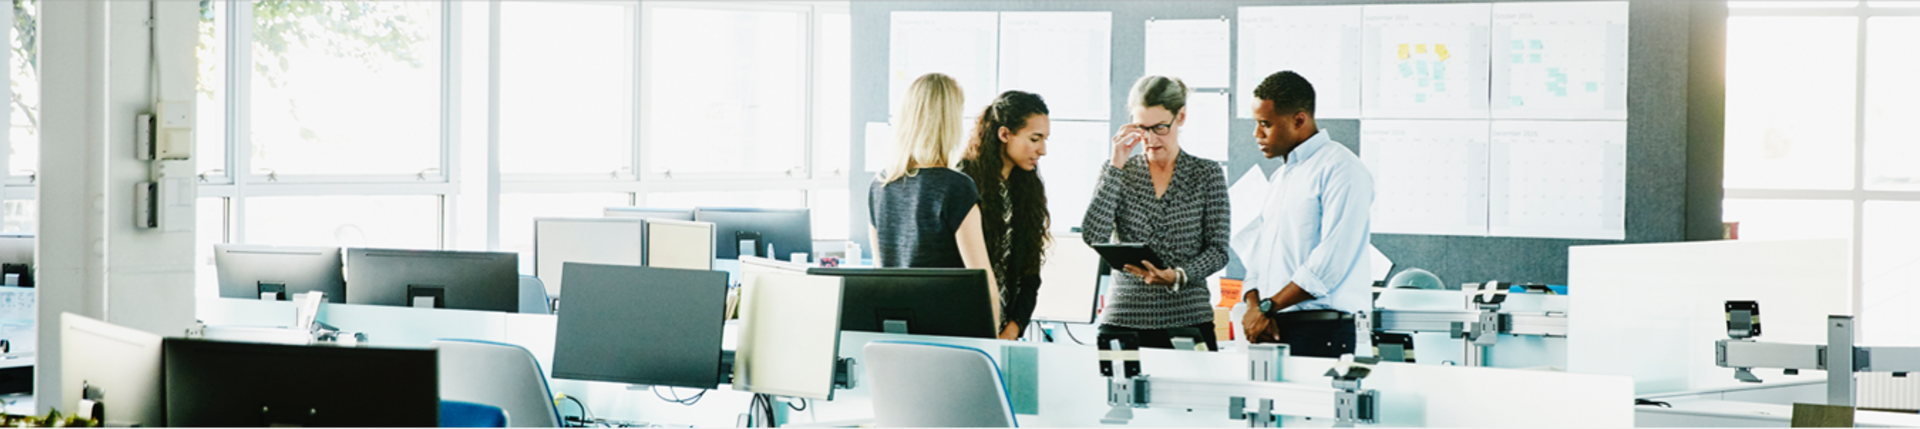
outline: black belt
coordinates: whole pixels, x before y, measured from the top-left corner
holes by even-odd
[[[1279,313],[1269,317],[1279,323],[1319,322],[1353,320],[1355,316],[1351,313],[1347,313],[1336,310],[1305,310]]]

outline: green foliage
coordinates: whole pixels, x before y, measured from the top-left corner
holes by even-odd
[[[253,38],[254,68],[274,86],[284,85],[279,79],[290,67],[286,52],[295,47],[319,48],[336,57],[358,59],[376,70],[387,59],[417,67],[423,66],[421,54],[414,46],[429,40],[429,31],[435,31],[438,24],[414,19],[427,5],[416,2],[383,2],[363,1],[355,2],[300,0],[267,0],[253,3],[254,21]]]

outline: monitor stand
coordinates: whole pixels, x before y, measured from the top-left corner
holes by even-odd
[[[261,281],[257,283],[257,292],[260,300],[267,301],[284,301],[288,300],[286,293],[286,284],[283,282],[273,282]]]
[[[413,285],[409,285],[407,288],[406,306],[418,308],[446,308],[444,296],[444,288],[439,286]]]
[[[899,334],[909,334],[907,321],[901,320],[883,320],[882,325],[882,330],[884,333]]]

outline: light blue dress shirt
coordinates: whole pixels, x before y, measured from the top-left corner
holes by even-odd
[[[1282,311],[1331,309],[1349,313],[1370,312],[1372,307],[1369,262],[1364,253],[1369,244],[1371,206],[1374,196],[1374,181],[1364,164],[1353,152],[1336,142],[1323,129],[1294,149],[1272,177],[1258,218],[1233,235],[1234,248],[1250,250],[1244,262],[1247,272],[1244,288],[1262,290],[1264,300],[1293,282],[1314,298]]]

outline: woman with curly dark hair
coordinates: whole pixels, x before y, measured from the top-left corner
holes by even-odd
[[[959,165],[960,170],[972,178],[978,189],[982,229],[1000,295],[1004,321],[999,334],[1000,339],[1017,339],[1030,323],[1041,281],[1040,272],[1044,251],[1051,239],[1048,233],[1050,221],[1044,187],[1037,173],[1037,160],[1045,154],[1046,141],[1050,132],[1049,112],[1041,96],[1023,91],[1006,91],[980,114],[964,158]]]

